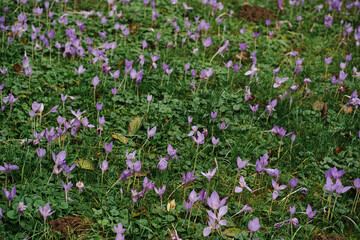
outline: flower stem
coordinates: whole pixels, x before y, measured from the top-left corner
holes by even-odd
[[[196,154],[195,158],[194,169],[195,172],[196,167],[196,163],[198,154],[199,144],[197,144]]]

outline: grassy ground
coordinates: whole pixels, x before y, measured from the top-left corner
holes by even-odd
[[[2,0],[1,10],[8,5],[5,26],[19,23],[18,14],[26,12],[28,29],[20,37],[9,30],[5,31],[1,42],[0,69],[8,68],[6,75],[0,74],[0,80],[5,82],[2,92],[2,100],[11,93],[18,99],[10,109],[10,104],[2,102],[0,133],[2,167],[6,162],[19,166],[18,170],[0,174],[0,184],[9,192],[16,184],[16,194],[10,204],[4,194],[0,199],[3,217],[0,226],[0,239],[61,239],[61,235],[56,233],[53,220],[72,215],[83,220],[90,226],[79,234],[69,233],[68,239],[113,239],[117,235],[112,227],[121,222],[126,230],[123,234],[128,239],[169,239],[176,231],[181,239],[203,239],[203,229],[208,227],[208,211],[212,208],[204,201],[196,201],[188,212],[184,204],[192,191],[218,192],[220,199],[227,197],[226,225],[212,231],[209,239],[321,239],[336,236],[340,239],[359,239],[359,210],[352,211],[358,191],[353,187],[341,195],[324,190],[326,179],[323,174],[331,168],[345,169],[345,174],[340,178],[343,186],[354,186],[353,181],[360,177],[359,114],[355,105],[346,106],[350,96],[360,85],[353,68],[359,68],[360,56],[354,35],[359,33],[359,10],[354,5],[350,10],[343,5],[340,12],[328,10],[328,4],[321,1],[306,2],[298,7],[285,3],[283,12],[274,1],[267,2],[249,1],[249,5],[262,7],[272,12],[271,23],[268,27],[263,19],[252,23],[237,14],[246,3],[242,1],[223,1],[224,9],[213,11],[209,4],[204,5],[199,1],[187,1],[193,9],[185,11],[181,1],[174,6],[168,1],[157,1],[154,9],[160,14],[153,22],[150,4],[145,7],[142,1],[134,1],[128,4],[117,2],[117,12],[122,17],[110,17],[106,1],[82,1],[74,6],[72,2],[67,3],[66,10],[63,3],[50,3],[56,24],[48,23],[43,1],[37,4],[44,9],[40,18],[35,17],[33,0],[24,5]],[[36,144],[27,141],[35,138],[33,134],[59,127],[58,116],[65,118],[68,123],[76,117],[70,111],[86,111],[79,120],[83,122],[85,115],[94,128],[80,126],[72,136],[73,122],[65,134],[51,142],[48,133]],[[87,37],[93,39],[92,48],[101,50],[105,42],[116,42],[117,48],[103,52],[111,72],[121,70],[118,80],[104,73],[102,59],[94,63],[94,53],[88,54]],[[67,177],[64,169],[60,174],[53,174],[54,163],[51,152],[57,153],[66,151],[66,165],[77,164]],[[136,151],[136,161],[141,161],[141,171],[117,182],[127,165],[126,153]],[[167,184],[162,199],[152,188],[134,202],[131,189],[141,192],[145,177],[154,183],[157,189]],[[269,156],[267,169],[277,169],[281,172],[278,178],[257,170],[256,161],[266,154]],[[129,73],[125,76],[125,59],[134,61],[131,68],[144,71],[139,87]],[[189,19],[191,35],[197,32],[197,25],[203,20],[210,25],[209,29],[199,31],[199,39],[191,40],[187,33],[185,17]],[[169,144],[177,151],[178,161],[174,158],[167,160],[166,170],[160,171],[158,167],[159,159],[169,155],[167,148]],[[199,145],[189,135],[192,126],[198,126],[199,132],[208,131],[203,143]],[[289,220],[289,206],[296,206],[295,217],[300,225],[284,223],[279,229],[273,224]],[[48,217],[45,225],[39,209],[49,202],[55,213]],[[61,44],[70,43],[76,54],[63,57],[64,47],[58,51],[55,45],[57,41]],[[339,78],[342,62],[347,64],[343,71],[348,75],[341,84],[331,85],[332,76]],[[31,119],[29,115],[34,101],[43,104],[44,110]],[[235,192],[240,176],[244,176],[246,183],[252,191]],[[287,187],[279,192],[279,197],[274,200],[272,179]],[[275,89],[273,69],[279,68],[278,78],[290,78]],[[247,224],[259,217],[261,228],[252,234]],[[181,175],[195,170],[196,179],[185,185]],[[279,100],[271,117],[265,110],[270,100]],[[230,61],[243,67],[235,74],[223,64]],[[270,134],[274,126],[283,127],[289,135],[282,138],[278,133]],[[256,73],[252,78],[246,74],[254,63],[253,51],[256,51]],[[121,29],[115,30],[114,23],[125,25],[131,33],[125,38]],[[62,181],[74,183],[66,200]],[[42,27],[35,41],[31,40],[32,26]],[[202,174],[217,167],[216,175],[209,181]],[[250,162],[239,172],[237,165],[237,157]],[[308,219],[306,209],[309,204],[317,212],[312,219]],[[22,60],[26,53],[32,72],[30,77]],[[325,15],[333,16],[333,24],[326,29],[324,22]],[[28,206],[20,218],[17,211],[20,201]],[[109,168],[103,174],[99,166],[106,158]],[[301,71],[295,75],[296,61],[303,58]],[[47,151],[41,162],[36,151],[41,147]],[[98,11],[85,19],[79,12],[92,10]],[[210,36],[213,44],[204,50],[203,40]],[[292,191],[288,181],[296,177],[299,183]],[[160,55],[155,69],[149,54]],[[162,67],[164,61],[173,71],[169,77]],[[113,149],[107,154],[103,145],[113,141]],[[156,135],[148,137],[147,129],[157,126]],[[39,36],[43,34],[49,40],[50,52]],[[216,54],[227,39],[230,43],[224,52]],[[214,73],[210,76],[201,77],[201,71],[211,69]],[[349,23],[353,29],[347,36],[341,34]],[[67,13],[68,24],[64,25],[57,20]],[[85,23],[84,32],[80,31],[74,20]],[[147,61],[142,67],[137,61],[142,53]],[[87,70],[79,75],[73,70],[81,65]],[[74,185],[80,181],[86,186],[81,192]],[[46,31],[55,30],[55,37],[50,41]],[[252,207],[251,211],[238,213],[246,204]],[[260,104],[254,116],[249,105]],[[100,81],[95,90],[92,81],[96,75]],[[239,42],[248,44],[245,51],[240,51]],[[250,88],[251,96],[246,102],[246,86]],[[98,34],[104,30],[107,36],[104,42]],[[325,57],[332,57],[332,62],[327,66],[324,61]],[[219,142],[214,148],[211,137],[219,138]],[[106,123],[100,128],[99,119],[103,115]],[[60,94],[69,96],[63,105]],[[96,104],[102,102],[104,107],[98,112]],[[223,121],[229,127],[222,130],[219,126]],[[100,22],[103,15],[108,18],[104,25]],[[210,112],[217,112],[217,117],[212,120]],[[290,86],[299,85],[296,90],[290,92]],[[118,88],[116,95],[110,91],[114,86]],[[184,69],[186,63],[191,63],[187,73]],[[47,114],[54,106],[58,106],[55,112]],[[143,39],[149,45],[142,50]],[[151,103],[147,102],[147,95],[152,95]],[[321,4],[325,6],[319,11],[315,8]],[[252,35],[261,32],[256,41]],[[220,16],[223,20],[219,25],[216,18]],[[296,50],[297,56],[286,55]],[[8,45],[8,36],[15,40]],[[36,41],[41,48],[34,50]],[[304,83],[305,78],[311,79],[311,83]],[[242,34],[238,31],[244,27],[246,31]],[[192,77],[191,69],[198,71]],[[194,119],[189,125],[188,116]],[[193,81],[196,89],[189,86]]]

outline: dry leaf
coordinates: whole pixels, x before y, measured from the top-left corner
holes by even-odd
[[[79,159],[77,162],[81,168],[89,170],[94,170],[94,166],[91,160],[87,159]]]
[[[326,114],[327,114],[328,108],[327,104],[325,101],[323,108],[321,112],[321,117],[322,119],[325,118]]]
[[[123,143],[126,144],[128,143],[128,139],[120,133],[113,133],[112,136],[113,138],[118,140]]]
[[[135,117],[137,118],[132,119],[129,124],[129,130],[128,128],[129,134],[130,135],[134,135],[140,127],[141,125],[141,118],[139,117]]]
[[[353,111],[353,107],[344,105],[342,107],[345,113],[347,114],[351,114]]]
[[[313,105],[313,110],[317,111],[321,111],[324,107],[324,102],[320,101],[316,101]]]
[[[173,208],[174,210],[176,206],[175,199],[174,199],[168,203],[167,206],[167,211],[170,212]]]

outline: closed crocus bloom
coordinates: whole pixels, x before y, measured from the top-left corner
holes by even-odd
[[[358,179],[355,179],[353,183],[354,183],[355,188],[358,190],[360,190],[360,178],[356,178]]]
[[[255,218],[255,219],[249,221],[248,225],[248,229],[249,229],[251,233],[250,234],[250,239],[251,237],[252,236],[254,232],[258,231],[260,227],[261,227],[259,222],[259,218]]]
[[[55,211],[52,211],[51,213],[51,209],[49,203],[49,202],[43,207],[42,208],[39,204],[39,210],[40,212],[43,217],[44,221],[45,224],[46,222],[46,220],[48,216],[52,215]]]
[[[157,166],[159,170],[164,171],[162,170],[166,170],[167,166],[168,163],[166,158],[159,158],[159,162]]]
[[[290,187],[292,191],[298,184],[298,182],[297,178],[292,178],[289,182]]]
[[[213,121],[216,119],[218,112],[211,112],[211,117]]]
[[[209,38],[203,39],[203,44],[205,48],[209,47],[213,44],[212,43],[211,37],[207,37]]]
[[[103,174],[107,169],[108,171],[108,164],[107,160],[105,160],[100,164],[100,168]]]
[[[152,99],[153,96],[149,94],[147,97],[147,102],[150,103]]]

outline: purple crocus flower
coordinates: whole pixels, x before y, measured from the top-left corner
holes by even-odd
[[[252,64],[251,69],[244,74],[244,75],[248,76],[246,75],[250,75],[250,78],[254,78],[253,77],[259,69],[257,68],[256,68],[255,64]]]
[[[68,192],[73,185],[71,182],[71,181],[67,184],[65,184],[62,180],[62,184],[64,188],[65,192],[65,198],[67,202],[68,198],[67,195],[68,197]]]
[[[130,160],[135,159],[136,151],[132,152],[133,153],[128,153],[128,151],[126,151],[126,156],[127,160]]]
[[[330,15],[325,15],[325,17],[324,24],[326,28],[329,28],[333,23],[333,17]]]
[[[67,176],[69,176],[70,172],[76,167],[77,163],[76,161],[71,167],[68,166],[65,161],[63,161],[61,165],[62,169],[67,173]]]
[[[344,187],[341,182],[340,179],[337,179],[335,185],[335,190],[338,195],[341,194],[345,193],[346,192],[352,188],[353,187],[349,186]]]
[[[217,140],[213,135],[212,140],[212,141],[214,148],[216,146],[220,139],[221,138],[217,138]]]
[[[260,33],[261,32],[256,33],[252,32],[253,37],[256,39],[259,37]]]
[[[240,51],[245,51],[247,47],[247,43],[245,42],[243,43],[239,43],[239,48],[242,50]]]
[[[353,183],[355,188],[356,188],[357,192],[358,191],[360,190],[360,178],[356,178],[358,179],[355,179]]]
[[[96,104],[96,106],[98,113],[100,112],[104,104],[103,102],[99,103],[98,101]]]
[[[207,173],[201,172],[201,174],[207,178],[210,183],[211,178],[215,175],[217,168],[215,168],[212,170],[209,169]]]
[[[277,104],[277,99],[272,100],[274,101],[269,100],[269,103],[266,107],[265,112],[269,112],[269,116],[272,116],[274,111],[275,111],[275,108]]]
[[[345,173],[345,169],[339,170],[336,168],[336,165],[335,167],[330,169],[332,177],[334,177],[334,179],[340,179],[342,175],[346,174]]]
[[[3,190],[3,192],[9,203],[9,206],[12,200],[15,196],[16,192],[16,184],[12,189],[11,191],[7,191],[4,187]]]
[[[260,104],[256,104],[255,106],[252,106],[250,103],[249,105],[250,109],[252,110],[253,114],[253,116],[258,109],[259,105]]]
[[[189,128],[191,124],[193,120],[193,118],[189,116],[188,116],[188,120],[189,126]]]
[[[255,218],[255,219],[249,221],[248,225],[248,229],[249,229],[251,233],[250,234],[250,240],[254,232],[259,231],[257,230],[261,227],[259,222],[259,218]]]
[[[248,160],[241,161],[243,160],[239,157],[237,159],[237,165],[239,173],[247,164],[248,162]]]
[[[198,177],[194,176],[195,171],[191,172],[190,171],[185,174],[187,175],[183,174],[182,175],[182,179],[185,186],[186,187],[189,182],[194,180]]]
[[[2,75],[6,75],[8,68],[2,69],[0,67],[0,72]]]
[[[103,175],[105,171],[108,170],[108,163],[106,159],[100,164],[99,165],[102,172]]]
[[[265,171],[268,175],[273,176],[276,178],[276,182],[278,180],[280,173],[281,172],[277,169],[265,169]]]
[[[86,69],[82,66],[84,65],[80,65],[78,69],[74,67],[75,71],[79,74],[77,75],[80,75],[86,71]]]
[[[166,184],[162,186],[162,188],[157,189],[155,186],[154,188],[155,191],[161,198],[164,193],[166,189]]]
[[[19,217],[21,217],[23,212],[29,207],[27,206],[25,206],[24,202],[19,202],[19,204],[17,208],[17,212],[19,215]]]
[[[203,41],[204,48],[210,47],[212,45],[212,41],[211,37],[207,37],[209,38],[203,39],[202,43]]]
[[[152,61],[152,65],[156,70],[157,66],[156,61],[160,59],[160,54],[155,56],[154,57],[152,53],[150,53],[150,56]]]
[[[211,110],[211,117],[214,122],[216,118],[218,113],[216,110],[216,112],[212,112]]]
[[[228,197],[226,197],[221,200],[217,192],[215,191],[214,190],[210,197],[208,197],[206,198],[206,202],[210,208],[211,208],[215,211],[220,208],[226,204],[226,201]]]
[[[153,96],[149,94],[147,97],[147,101],[149,105],[151,101]]]
[[[42,208],[40,204],[39,206],[39,210],[41,214],[42,215],[44,220],[44,224],[46,224],[46,220],[48,216],[52,215],[52,214],[56,212],[54,211],[51,212],[51,208],[50,207],[49,202],[43,207]]]
[[[167,163],[167,158],[164,158],[160,157],[159,160],[159,162],[157,166],[160,171],[162,171],[166,170],[168,162]]]
[[[184,198],[184,203],[186,210],[186,214],[188,214],[188,213],[192,207],[193,205],[193,203],[191,201],[187,202],[186,201]]]
[[[306,209],[306,213],[308,217],[308,220],[312,219],[315,215],[317,211],[316,209],[314,212],[309,204]]]
[[[147,140],[148,139],[151,137],[155,136],[157,128],[156,126],[154,127],[150,130],[150,127],[148,127],[147,132],[148,136]]]
[[[290,218],[293,218],[291,217],[295,214],[296,210],[296,207],[294,206],[290,206],[289,208],[290,214]]]
[[[298,179],[296,178],[292,178],[289,182],[289,184],[292,191],[298,184]]]
[[[40,158],[40,162],[42,160],[46,153],[46,150],[42,148],[38,148],[36,151],[38,156]]]
[[[229,126],[228,124],[227,126],[224,120],[219,126],[219,127],[220,130],[224,130],[228,128]]]
[[[4,163],[4,167],[0,166],[0,172],[3,171],[6,175],[10,173],[13,170],[17,170],[20,168],[16,165],[13,165],[9,163],[10,164]]]
[[[196,145],[201,145],[205,143],[204,138],[205,140],[205,136],[202,132],[201,134],[198,130],[197,134],[197,138],[194,137],[196,136],[192,136],[193,140],[198,144]]]
[[[241,176],[239,181],[240,187],[238,186],[235,187],[235,191],[236,193],[240,193],[244,190],[242,189],[245,188],[249,190],[251,193],[252,191],[248,186],[245,181],[243,176]]]
[[[104,148],[106,152],[107,156],[112,150],[113,146],[113,141],[112,141],[108,144],[107,145],[105,141],[104,144]]]
[[[116,238],[116,240],[125,240],[125,236],[121,235],[126,231],[125,227],[124,229],[123,226],[121,222],[116,226],[115,224],[113,227],[114,231],[117,233]]]
[[[95,76],[92,81],[92,83],[95,89],[97,86],[100,82],[99,78],[97,77],[99,76]]]
[[[273,178],[272,181],[272,186],[274,187],[273,196],[274,201],[278,196],[279,195],[278,191],[283,190],[288,186],[286,185],[279,185]]]
[[[128,160],[126,162],[127,166],[131,169],[130,170],[135,172],[136,173],[140,171],[141,169],[141,161],[136,161],[134,164],[132,161]]]
[[[177,154],[176,156],[177,152],[177,149],[174,149],[170,143],[167,148],[167,153],[168,151],[169,157],[170,159],[175,158],[178,162],[179,160]]]
[[[8,97],[3,98],[3,102],[5,103],[9,102],[10,104],[10,106],[12,106],[14,102],[15,103],[18,99],[19,98],[15,98],[13,94],[10,93],[8,96]]]
[[[331,64],[332,58],[333,57],[331,57],[326,58],[325,56],[325,62],[327,65]]]

